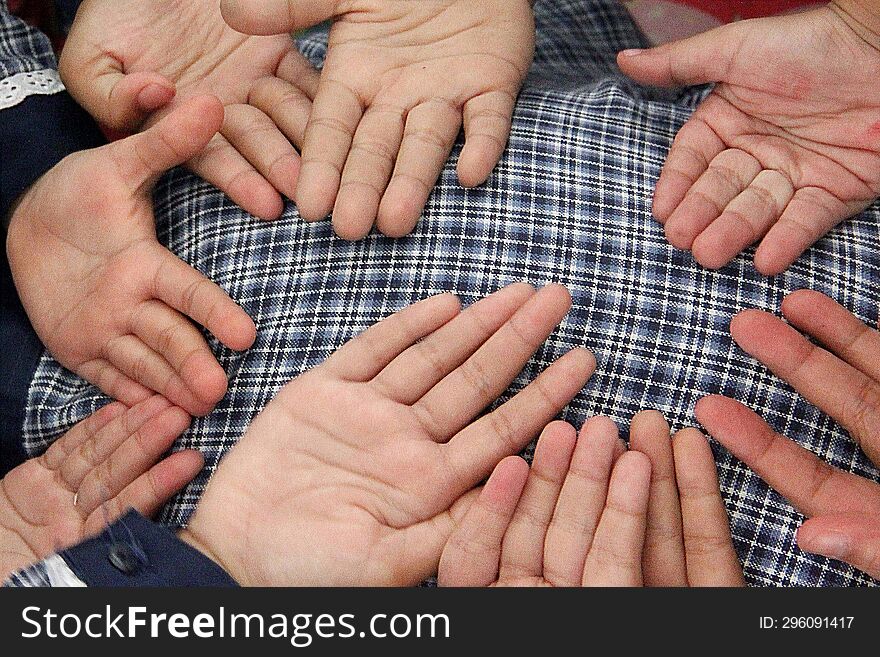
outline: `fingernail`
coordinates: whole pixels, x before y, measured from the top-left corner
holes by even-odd
[[[805,551],[836,559],[843,559],[849,554],[851,546],[849,537],[843,533],[837,532],[829,532],[815,535],[806,540],[799,538],[798,542],[801,548]]]
[[[139,105],[143,108],[151,108],[162,105],[168,102],[169,98],[169,94],[173,93],[173,88],[155,83],[150,83],[139,92],[137,100]]]
[[[644,49],[627,49],[619,52],[620,55],[626,57],[632,57],[640,55],[647,51]]]

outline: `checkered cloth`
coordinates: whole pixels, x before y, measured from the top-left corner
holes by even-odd
[[[501,400],[506,400],[554,360],[573,347],[588,346],[597,356],[599,367],[592,380],[564,412],[564,418],[578,426],[588,415],[608,414],[624,428],[635,411],[651,408],[662,410],[676,427],[694,424],[693,405],[703,394],[722,393],[746,402],[773,425],[836,466],[877,481],[879,473],[843,430],[733,344],[727,328],[733,313],[750,306],[776,311],[785,293],[805,287],[828,293],[870,323],[878,317],[880,266],[879,205],[833,230],[783,275],[767,279],[754,271],[750,251],[719,272],[703,270],[688,254],[669,247],[650,210],[654,185],[673,137],[706,91],[701,88],[672,93],[641,88],[621,77],[613,62],[616,51],[645,44],[624,8],[614,0],[538,0],[538,55],[516,110],[509,148],[487,185],[469,191],[459,186],[455,174],[457,146],[414,234],[398,241],[376,235],[354,244],[334,238],[328,223],[305,224],[291,204],[278,222],[264,223],[250,217],[212,187],[182,169],[168,174],[156,191],[160,239],[182,258],[218,282],[254,317],[259,329],[256,345],[243,355],[216,348],[230,375],[229,393],[210,416],[197,420],[176,446],[201,450],[207,458],[207,470],[164,510],[163,521],[175,527],[186,523],[221,456],[234,445],[250,422],[285,382],[319,363],[352,336],[392,312],[431,294],[452,290],[469,303],[513,281],[565,284],[572,292],[575,307]],[[799,551],[794,533],[804,519],[748,469],[716,445],[721,482],[737,548],[750,583],[757,585],[867,585],[872,580],[845,565]],[[44,355],[31,388],[25,435],[30,453],[39,453],[60,433],[107,401],[93,388]],[[300,45],[316,64],[324,58],[326,38],[312,35]]]
[[[0,0],[0,80],[17,74],[57,68],[56,60],[50,41],[40,32],[30,27],[23,21],[11,14],[7,0]]]

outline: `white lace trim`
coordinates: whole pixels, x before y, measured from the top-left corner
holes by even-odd
[[[65,561],[59,555],[55,554],[46,559],[43,564],[46,569],[47,576],[51,587],[84,587],[87,585],[76,576]]]
[[[9,108],[18,104],[28,97],[34,95],[48,95],[57,93],[65,89],[56,69],[49,69],[19,73],[0,80],[0,110]]]

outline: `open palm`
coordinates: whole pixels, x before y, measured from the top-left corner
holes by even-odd
[[[721,268],[752,243],[761,242],[755,256],[755,268],[769,276],[785,270],[811,245],[840,222],[868,207],[880,193],[880,35],[870,39],[860,33],[844,12],[834,5],[800,15],[745,21],[647,51],[623,52],[618,59],[623,71],[641,82],[661,85],[715,82],[719,83],[677,135],[655,191],[654,214],[664,225],[671,245],[692,251],[697,261],[709,268]]]
[[[226,392],[226,375],[200,332],[190,320],[200,323],[231,349],[246,349],[255,339],[255,324],[219,287],[157,242],[151,188],[160,174],[200,151],[220,126],[223,110],[216,98],[192,98],[149,130],[105,146],[70,155],[31,186],[12,215],[7,241],[10,265],[21,300],[38,335],[55,358],[63,365],[101,389],[105,393],[131,406],[157,392],[195,416],[207,414]]]
[[[336,352],[327,362],[290,382],[254,421],[244,437],[219,466],[184,536],[213,557],[243,584],[320,585],[400,585],[416,583],[435,572],[443,546],[473,496],[468,494],[502,458],[523,448],[585,384],[596,363],[586,350],[570,351],[506,404],[475,421],[484,408],[500,395],[569,309],[570,298],[564,288],[553,285],[536,293],[530,286],[517,283],[460,312],[459,301],[450,294],[433,297],[412,306],[374,326]]]
[[[80,9],[61,58],[60,69],[63,80],[74,97],[101,122],[116,129],[135,130],[145,118],[151,125],[179,102],[195,95],[209,94],[219,98],[226,108],[223,127],[203,152],[188,163],[195,172],[227,193],[248,212],[263,218],[277,218],[283,208],[279,192],[292,199],[299,170],[299,157],[293,146],[301,143],[319,76],[297,50],[291,36],[252,37],[236,33],[223,22],[216,0],[86,0]]]
[[[321,220],[333,211],[333,227],[342,238],[357,239],[366,235],[375,223],[388,236],[403,236],[412,230],[464,123],[465,143],[458,166],[459,180],[468,187],[483,183],[506,147],[515,100],[533,58],[534,22],[529,0],[390,0],[379,2],[324,0],[231,0],[222,3],[224,17],[237,29],[251,34],[270,34],[303,27],[334,16],[328,52],[302,150],[302,169],[295,196],[301,215],[308,220]]]
[[[54,443],[43,456],[31,459],[9,472],[0,482],[0,581],[13,572],[96,533],[132,508],[149,517],[202,469],[203,459],[198,452],[184,451],[162,458],[173,442],[189,425],[189,416],[159,396],[153,396],[130,409],[119,403],[112,403],[76,425]]]

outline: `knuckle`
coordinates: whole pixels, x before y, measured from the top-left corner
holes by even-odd
[[[464,363],[460,370],[462,376],[470,386],[478,399],[485,401],[487,404],[493,397],[493,388],[489,374],[483,364],[477,358],[472,358]]]
[[[499,440],[505,451],[509,453],[517,452],[519,448],[516,431],[513,423],[511,419],[502,407],[489,414],[489,424],[491,430]]]
[[[856,394],[852,397],[849,426],[850,431],[860,443],[876,435],[878,428],[877,416],[880,409],[880,391],[874,381],[866,377],[857,384]]]
[[[424,145],[439,150],[445,150],[451,147],[452,143],[448,137],[439,131],[429,127],[422,127],[408,131],[407,138]]]

